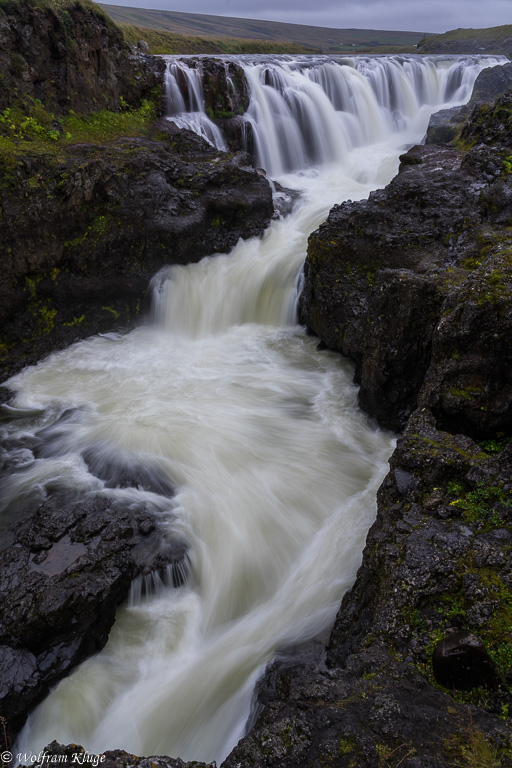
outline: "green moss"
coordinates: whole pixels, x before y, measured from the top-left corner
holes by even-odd
[[[121,314],[112,307],[103,305],[101,308],[106,311],[108,312],[117,320],[120,318]]]
[[[83,314],[79,317],[74,317],[72,321],[66,322],[63,323],[63,326],[68,327],[73,327],[81,325],[85,319],[85,315]]]
[[[342,755],[349,754],[355,751],[356,745],[355,740],[351,739],[343,738],[343,737],[339,739],[338,753],[340,757]]]
[[[501,453],[502,450],[512,441],[512,437],[507,436],[503,433],[498,433],[495,439],[485,440],[479,443],[480,447],[487,453],[492,454]]]
[[[486,523],[490,523],[494,526],[499,527],[504,523],[500,507],[508,508],[512,507],[512,495],[510,491],[506,491],[498,485],[492,485],[482,482],[472,490],[457,498],[450,502],[451,506],[454,506],[461,510],[463,518],[469,522],[479,524]]]
[[[20,77],[25,69],[25,61],[18,53],[13,53],[10,58],[10,70],[12,74],[16,77]]]

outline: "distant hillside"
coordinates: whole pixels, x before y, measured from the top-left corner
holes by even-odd
[[[100,4],[116,23],[169,32],[173,34],[224,42],[230,37],[238,40],[263,41],[274,44],[288,42],[300,47],[303,51],[340,53],[369,51],[380,52],[413,50],[424,34],[415,32],[348,29],[344,30],[267,21],[133,8],[114,5]],[[220,50],[228,51],[222,45]],[[263,51],[270,50],[264,46]]]
[[[129,24],[120,23],[119,26],[122,31],[127,42],[136,46],[142,39],[147,43],[151,54],[225,54],[278,53],[282,54],[309,53],[320,53],[318,49],[296,43],[284,41],[258,40],[231,38],[193,37],[162,30],[145,28]]]
[[[457,29],[441,34],[429,36],[420,42],[418,46],[418,52],[423,53],[477,54],[481,53],[506,55],[512,59],[512,24],[482,29]]]

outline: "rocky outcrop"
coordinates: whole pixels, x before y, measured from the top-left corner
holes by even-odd
[[[134,768],[216,768],[215,763],[211,764],[200,763],[195,761],[191,763],[184,763],[181,759],[164,756],[158,756],[138,757],[121,750],[107,751],[100,756],[85,750],[82,746],[74,744],[63,746],[54,741],[39,755],[32,755],[32,753],[20,754],[21,765],[28,766],[57,763],[67,765],[74,764],[106,768],[124,768],[128,765]],[[30,759],[33,757],[41,758],[35,761]]]
[[[156,514],[142,504],[123,506],[106,496],[99,495],[80,500],[62,492],[52,494],[43,504],[37,503],[37,493],[22,505],[16,504],[17,526],[3,532],[0,570],[0,714],[5,717],[8,741],[12,743],[29,710],[45,696],[53,685],[79,663],[105,645],[119,605],[126,598],[132,580],[152,570],[161,570],[165,579],[168,570],[171,589],[173,568],[177,573],[186,574],[186,542],[168,542],[159,530]],[[41,449],[48,442],[41,436]]]
[[[434,113],[430,119],[424,143],[430,144],[451,143],[459,136],[465,124],[471,116],[476,107],[486,104],[491,104],[502,95],[512,89],[512,63],[484,69],[476,79],[471,97],[468,103],[460,107],[455,107]]]
[[[500,134],[499,144],[476,146],[466,155],[454,148],[433,146],[415,147],[401,158],[400,172],[386,189],[372,193],[368,201],[335,206],[325,223],[310,237],[301,308],[303,320],[331,348],[342,352],[356,361],[356,379],[360,386],[360,404],[386,426],[400,431],[416,406],[434,351],[436,363],[427,377],[428,389],[424,398],[441,418],[451,419],[454,408],[471,434],[492,435],[500,426],[508,428],[510,401],[504,390],[503,376],[508,377],[510,358],[500,345],[500,338],[506,338],[509,311],[500,304],[502,294],[507,294],[512,192],[506,145],[511,146],[510,131],[511,96],[503,97],[492,110],[482,109],[464,136],[467,143],[479,140],[479,131],[486,133],[484,117],[490,111],[493,130]],[[444,335],[455,307],[459,307],[451,332],[458,328],[465,341],[451,336],[451,364],[440,365],[441,348],[445,349]],[[474,298],[476,306],[473,331],[461,319],[461,312],[468,312]],[[480,358],[489,369],[478,373],[478,339],[474,331],[479,327]],[[449,392],[460,391],[465,403],[450,404]],[[504,333],[495,340],[496,310]],[[473,395],[467,389],[471,375],[475,375]],[[470,367],[474,373],[462,373]],[[437,380],[442,374],[444,385]]]
[[[444,768],[448,765],[484,765],[487,756],[501,766],[512,766],[510,708],[510,596],[512,592],[510,573],[512,452],[509,447],[492,454],[465,437],[437,431],[432,415],[425,410],[413,417],[393,456],[390,472],[379,492],[377,521],[371,529],[355,586],[345,597],[329,642],[327,655],[277,662],[267,674],[258,696],[264,708],[254,728],[226,760],[224,768],[240,765],[269,766],[277,759],[282,766],[315,765],[366,768],[393,766]],[[440,640],[469,628],[482,639],[498,670],[493,686],[475,689],[481,681],[477,664],[468,670],[472,690],[464,703],[464,694],[436,685],[432,667],[432,653]]]
[[[325,653],[321,641],[273,664],[260,684],[257,697],[261,713],[252,729],[226,760],[223,767],[280,765],[284,767],[337,765],[341,768],[444,768],[449,765],[512,766],[512,612],[512,454],[509,385],[512,369],[508,346],[512,302],[510,286],[512,242],[510,236],[510,97],[504,97],[493,107],[477,112],[464,134],[468,146],[478,141],[466,155],[450,147],[415,147],[402,160],[401,173],[385,190],[373,194],[369,201],[339,205],[310,240],[303,298],[303,315],[327,345],[354,357],[364,406],[382,422],[406,426],[390,462],[390,471],[378,492],[378,518],[370,530],[356,582],[344,598]],[[432,662],[443,654],[442,671]]]
[[[49,110],[59,114],[70,109],[80,112],[87,112],[103,108],[119,109],[122,97],[127,104],[138,105],[142,97],[147,99],[155,87],[161,87],[165,62],[156,58],[132,51],[126,43],[120,30],[97,5],[87,0],[55,4],[23,0],[0,5],[0,110],[13,104],[35,99],[40,100]]]
[[[150,277],[165,264],[194,262],[211,253],[228,251],[238,240],[260,234],[273,214],[272,193],[266,177],[254,169],[247,154],[223,155],[194,135],[180,130],[166,120],[155,128],[155,138],[121,139],[107,146],[74,145],[64,152],[24,154],[14,159],[0,158],[3,183],[0,189],[0,209],[2,213],[2,252],[0,302],[0,336],[5,374],[37,360],[41,355],[90,334],[129,324],[141,312]]]

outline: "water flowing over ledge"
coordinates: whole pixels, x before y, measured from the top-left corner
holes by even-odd
[[[498,57],[472,57],[458,58],[401,56],[340,58],[320,57],[260,57],[251,59],[231,57],[225,61],[223,83],[230,107],[240,105],[240,77],[236,83],[233,66],[242,68],[249,87],[250,103],[244,115],[243,135],[246,148],[254,154],[258,164],[274,176],[331,162],[343,163],[353,149],[388,140],[390,134],[414,130],[424,119],[425,113],[445,104],[461,104],[469,99],[475,78],[484,66],[493,66],[503,60]],[[167,113],[178,125],[190,128],[219,148],[226,148],[225,139],[211,118],[215,110],[206,107],[205,82],[209,93],[215,89],[209,82],[209,73],[201,57],[167,57],[165,81]]]
[[[167,536],[181,535],[190,545],[190,575],[186,584],[158,584],[153,599],[142,599],[143,587],[121,611],[106,648],[63,681],[31,717],[20,739],[19,752],[35,751],[52,739],[80,742],[93,752],[120,746],[140,754],[168,753],[187,759],[222,760],[245,729],[254,681],[276,650],[311,637],[331,624],[341,596],[354,580],[367,530],[375,514],[375,492],[385,473],[394,437],[375,428],[357,409],[351,366],[332,354],[316,351],[316,342],[295,325],[296,288],[308,236],[336,202],[362,198],[391,179],[403,147],[422,139],[430,111],[467,98],[475,76],[490,60],[447,61],[395,58],[340,61],[278,60],[243,64],[252,94],[245,120],[247,141],[262,166],[302,194],[290,217],[274,222],[262,239],[241,243],[230,253],[161,272],[154,280],[153,322],[121,337],[94,337],[11,379],[17,409],[40,409],[34,420],[24,424],[25,435],[52,428],[67,409],[75,408],[73,420],[60,420],[48,457],[25,457],[13,484],[13,495],[37,483],[43,492],[57,483],[74,484],[85,494],[111,494],[156,508]],[[177,493],[167,496],[164,487],[113,487],[83,459],[99,448],[115,468],[126,455],[151,476],[165,477]],[[177,67],[185,75],[190,108],[207,124],[196,71],[182,60],[168,65],[178,87]],[[176,93],[173,109],[185,120]]]

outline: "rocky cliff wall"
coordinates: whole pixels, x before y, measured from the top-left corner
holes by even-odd
[[[119,109],[121,97],[129,104],[138,104],[142,98],[147,98],[154,87],[162,83],[164,64],[157,58],[134,52],[126,43],[120,30],[97,5],[87,0],[58,2],[27,0],[16,1],[3,0],[0,4],[0,111],[16,102],[37,99],[57,115],[71,108],[77,112],[87,112],[103,108]]]
[[[247,154],[223,155],[189,132],[182,132],[164,121],[151,138],[122,138],[108,145],[77,144],[57,153],[25,153],[15,158],[0,158],[0,208],[2,216],[2,260],[0,264],[0,342],[4,376],[79,338],[116,327],[128,327],[147,307],[145,301],[150,277],[165,264],[196,262],[206,255],[229,250],[240,239],[260,235],[273,213],[272,192],[265,176],[253,168]]]
[[[356,582],[343,601],[325,655],[320,644],[276,663],[260,686],[259,700],[263,710],[253,728],[223,764],[267,766],[276,755],[284,768],[301,765],[374,768],[378,767],[511,766],[512,592],[510,551],[512,543],[511,359],[509,345],[512,318],[511,217],[512,98],[510,94],[475,112],[463,133],[464,152],[452,147],[416,147],[403,157],[399,176],[384,190],[373,194],[369,201],[339,205],[309,241],[302,309],[304,318],[325,344],[354,358],[363,406],[382,422],[404,430],[390,463],[390,472],[379,491],[377,520],[371,529]]]

